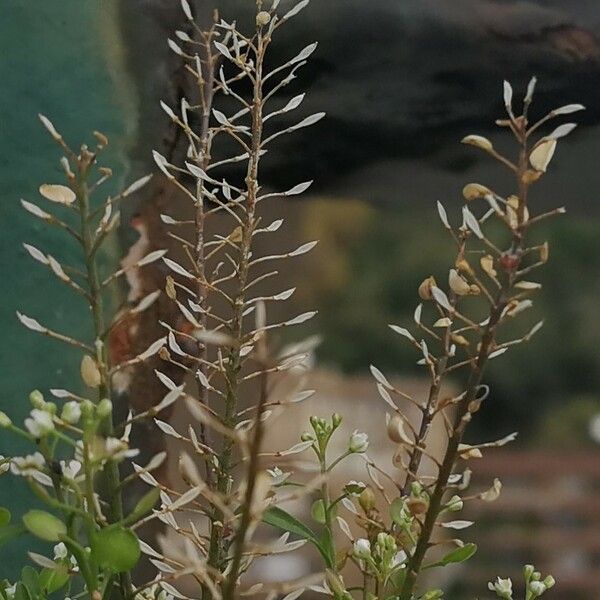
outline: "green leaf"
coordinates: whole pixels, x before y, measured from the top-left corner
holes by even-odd
[[[14,600],[33,600],[29,594],[26,586],[22,583],[18,581],[16,588],[14,596]]]
[[[67,531],[66,525],[57,517],[47,512],[40,510],[29,510],[23,517],[23,522],[25,526],[32,534],[41,539],[52,542],[58,542],[62,536],[66,535]]]
[[[268,524],[281,530],[289,532],[296,535],[301,538],[307,540],[313,544],[324,558],[328,567],[333,567],[333,559],[324,548],[314,532],[308,527],[291,515],[282,509],[277,507],[272,507],[267,510],[263,516],[263,522]]]
[[[131,514],[123,521],[123,524],[131,524],[135,523],[151,512],[158,501],[160,496],[160,488],[153,488],[139,500]]]
[[[11,519],[11,514],[9,510],[3,507],[0,507],[0,527],[4,527],[8,525],[10,523]]]
[[[140,555],[140,548],[138,539],[132,531],[122,526],[118,525],[101,530],[93,537],[91,545],[92,555],[99,565],[112,571],[117,572],[123,572],[131,570],[138,562]]]
[[[26,587],[30,597],[35,598],[40,595],[40,591],[39,577],[37,571],[33,567],[29,566],[24,566],[21,572],[21,580],[24,586]]]
[[[445,566],[449,564],[463,562],[471,558],[477,552],[477,545],[473,543],[466,543],[464,546],[457,548],[446,555],[439,561],[426,566],[423,568],[425,569]]]
[[[67,584],[70,578],[67,568],[61,565],[54,569],[43,569],[40,574],[39,578],[39,582],[41,589],[47,593],[45,594],[52,594]]]

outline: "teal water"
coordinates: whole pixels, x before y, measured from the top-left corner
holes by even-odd
[[[50,387],[78,388],[79,355],[62,345],[25,330],[15,318],[17,308],[57,331],[86,336],[86,310],[81,301],[29,257],[21,247],[24,240],[74,264],[76,252],[58,230],[48,230],[20,207],[20,197],[44,205],[37,191],[40,184],[62,182],[58,161],[61,154],[36,117],[39,112],[48,116],[67,140],[76,148],[82,141],[92,142],[91,130],[102,130],[111,140],[111,150],[107,153],[108,165],[122,173],[124,166],[120,157],[126,137],[126,120],[114,73],[117,67],[111,58],[119,39],[106,39],[107,25],[111,23],[114,1],[84,0],[3,0],[0,4],[0,79],[2,86],[0,93],[0,319],[2,335],[0,339],[0,407],[16,421],[22,420],[30,408],[27,396],[36,387],[46,393]],[[10,507],[14,520],[19,518],[28,494],[26,487],[15,478],[4,475],[0,480],[0,506]],[[0,548],[0,578],[14,576],[16,567],[27,562],[25,551],[31,539]],[[19,454],[27,450],[20,441],[0,430],[0,454]]]

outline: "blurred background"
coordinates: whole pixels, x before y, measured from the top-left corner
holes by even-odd
[[[600,168],[600,5],[594,0],[315,0],[274,47],[273,64],[283,63],[308,43],[318,39],[320,45],[290,96],[308,87],[305,113],[325,110],[328,119],[285,140],[277,156],[265,161],[264,185],[275,188],[314,178],[309,197],[272,206],[273,213],[288,216],[284,240],[321,239],[316,252],[287,277],[299,286],[291,311],[320,310],[310,330],[323,338],[315,354],[319,377],[334,383],[349,405],[379,402],[366,384],[371,363],[395,377],[419,380],[414,353],[386,328],[388,323],[409,324],[419,283],[430,273],[443,280],[450,246],[436,216],[435,202],[441,200],[450,213],[460,206],[462,185],[474,180],[509,193],[509,182],[485,157],[458,142],[472,132],[487,136],[501,149],[508,142],[492,125],[502,115],[501,84],[505,77],[521,95],[532,74],[539,79],[532,115],[577,101],[588,108],[577,115],[580,126],[560,147],[548,176],[535,190],[533,204],[538,211],[566,205],[567,216],[544,227],[552,258],[543,272],[543,289],[530,316],[531,324],[543,316],[546,325],[527,347],[519,347],[493,363],[487,378],[493,393],[469,435],[480,443],[519,430],[518,442],[509,448],[490,453],[474,466],[475,484],[485,488],[496,475],[506,486],[500,501],[476,510],[481,525],[470,535],[481,545],[467,583],[458,571],[454,600],[473,597],[494,574],[514,576],[522,562],[532,562],[558,579],[555,599],[595,598],[600,588],[600,325]],[[0,5],[0,135],[0,311],[3,335],[0,341],[0,408],[19,418],[28,412],[27,394],[34,388],[76,387],[78,360],[20,328],[14,314],[18,308],[61,331],[67,321],[83,330],[86,316],[65,292],[33,265],[20,244],[26,240],[68,258],[60,239],[33,222],[20,207],[19,198],[35,200],[39,183],[59,176],[56,150],[35,116],[44,112],[75,146],[96,128],[111,138],[109,162],[121,182],[154,171],[150,149],[178,151],[159,99],[174,105],[186,84],[176,57],[167,49],[166,38],[185,24],[177,1],[169,0],[49,0],[34,5],[28,0],[4,0]],[[254,3],[243,0],[196,0],[195,9],[202,19],[217,5],[224,17],[250,23]],[[137,237],[125,218],[107,261],[116,263]],[[127,213],[150,211],[166,199],[157,182]],[[0,479],[0,504],[18,508],[25,489]],[[8,576],[22,560],[19,551],[3,556],[0,576]],[[1,454],[17,454],[22,447],[1,435]]]

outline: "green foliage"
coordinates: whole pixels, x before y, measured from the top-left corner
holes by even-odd
[[[28,531],[37,537],[45,541],[56,542],[60,541],[62,537],[67,534],[67,528],[64,522],[57,517],[45,511],[39,510],[29,510],[23,517],[23,522]]]
[[[132,570],[138,562],[140,555],[140,551],[139,542],[135,534],[129,529],[119,526],[113,526],[101,530],[92,537],[91,547],[92,551],[92,558],[102,567],[118,573]]]

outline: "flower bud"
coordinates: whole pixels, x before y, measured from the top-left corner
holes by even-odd
[[[5,428],[11,426],[12,422],[11,420],[5,412],[0,411],[0,427]]]
[[[305,432],[301,434],[300,438],[302,442],[311,441],[315,440],[314,439],[314,436],[309,432]]]
[[[369,540],[363,538],[359,538],[354,542],[353,549],[353,553],[355,557],[364,560],[371,558],[371,548]]]
[[[368,448],[369,444],[368,437],[366,433],[362,433],[355,430],[350,437],[348,449],[350,453],[354,453],[361,454],[366,452]]]
[[[335,412],[332,416],[332,424],[334,428],[338,428],[342,421],[342,417],[340,414],[336,413]]]
[[[543,581],[543,582],[546,587],[546,589],[550,589],[554,586],[556,582],[553,576],[552,575],[548,575]]]
[[[540,596],[546,591],[546,587],[544,583],[540,581],[532,581],[529,586],[530,591],[534,594],[534,598],[538,596]]]
[[[101,374],[95,361],[90,355],[85,355],[82,360],[80,368],[81,378],[88,387],[95,388],[99,387],[101,383]]]
[[[96,411],[98,418],[104,419],[110,416],[113,408],[112,403],[108,398],[104,398],[98,403]]]
[[[526,581],[529,581],[535,570],[534,566],[530,564],[524,566],[523,573],[524,577]]]
[[[78,422],[81,417],[81,408],[78,402],[74,401],[68,401],[63,407],[61,414],[61,419],[66,422],[74,425]]]
[[[43,409],[45,404],[44,397],[42,393],[38,390],[33,390],[29,395],[30,402],[33,407],[39,409]]]

